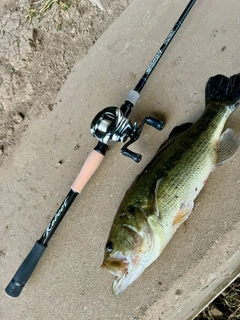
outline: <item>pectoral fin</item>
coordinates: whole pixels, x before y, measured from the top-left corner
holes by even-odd
[[[182,203],[178,212],[174,219],[173,223],[173,227],[174,226],[178,228],[189,216],[192,211],[194,206],[194,202],[192,201],[188,202],[184,202]]]
[[[223,164],[229,159],[233,157],[236,153],[240,145],[240,140],[239,136],[235,133],[235,131],[231,129],[227,129],[221,136],[218,142],[217,159],[213,169],[217,166],[219,166]]]
[[[158,204],[158,191],[161,184],[163,180],[163,178],[161,178],[155,182],[150,189],[148,197],[148,204],[147,215],[155,214],[158,217],[160,217],[159,209]]]

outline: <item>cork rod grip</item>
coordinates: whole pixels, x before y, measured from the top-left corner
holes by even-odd
[[[104,155],[103,155],[97,151],[93,150],[92,150],[85,162],[81,170],[73,184],[72,183],[71,189],[76,192],[81,193],[81,192],[87,183],[100,165],[104,157]]]

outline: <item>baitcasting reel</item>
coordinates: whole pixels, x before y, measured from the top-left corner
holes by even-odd
[[[135,105],[137,99],[130,101],[129,96],[131,97],[135,95],[136,99],[136,94],[132,92],[127,98],[124,105],[120,108],[112,106],[106,108],[99,112],[93,120],[91,124],[90,130],[91,134],[95,137],[101,142],[106,144],[110,141],[119,142],[125,142],[129,138],[131,139],[124,145],[120,151],[124,155],[130,158],[136,162],[140,162],[143,157],[139,154],[134,152],[128,149],[128,146],[135,142],[139,138],[144,124],[146,123],[151,126],[158,130],[162,130],[165,124],[161,121],[150,117],[145,117],[142,122],[138,127],[136,123],[132,124],[130,120],[124,115],[123,111],[127,104]]]

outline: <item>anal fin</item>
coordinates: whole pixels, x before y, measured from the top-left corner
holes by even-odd
[[[239,136],[235,133],[235,131],[229,128],[222,134],[218,142],[217,158],[216,161],[215,166],[219,166],[223,164],[229,159],[233,157],[236,153],[237,152],[240,145],[240,140]]]

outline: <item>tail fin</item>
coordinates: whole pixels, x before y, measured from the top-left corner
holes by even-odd
[[[235,75],[234,75],[229,78],[223,75],[217,75],[209,79],[206,85],[205,93],[206,97],[206,106],[208,106],[208,104],[213,102],[218,103],[224,106],[231,106],[232,111],[236,109],[238,106],[240,102],[240,73]]]

